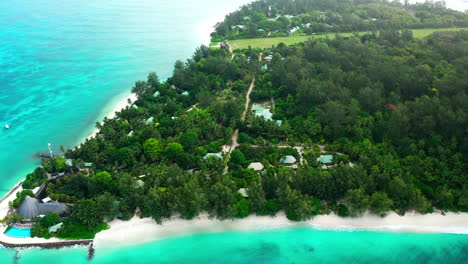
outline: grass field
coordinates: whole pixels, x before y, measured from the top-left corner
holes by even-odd
[[[289,45],[300,43],[305,41],[311,38],[327,38],[325,37],[333,38],[337,33],[328,33],[326,34],[303,36],[278,37],[276,38],[258,38],[250,39],[232,40],[228,41],[234,49],[239,49],[248,48],[250,44],[251,48],[270,48],[274,45],[278,45],[279,43],[283,43]],[[423,38],[435,32],[440,31],[449,31],[468,30],[468,26],[463,28],[440,28],[418,29],[413,29],[413,34],[415,38]],[[351,36],[356,33],[341,33],[340,36]],[[368,32],[358,32],[358,34],[364,34]]]

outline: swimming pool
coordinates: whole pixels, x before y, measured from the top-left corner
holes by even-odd
[[[16,237],[20,238],[31,237],[31,228],[23,228],[11,227],[5,234],[12,237]]]

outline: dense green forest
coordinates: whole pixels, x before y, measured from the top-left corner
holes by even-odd
[[[410,30],[385,30],[360,36],[312,40],[293,46],[280,45],[267,50],[236,50],[233,55],[226,44],[217,49],[201,46],[188,61],[176,63],[172,77],[161,83],[154,72],[146,80],[136,82],[132,90],[139,99],[115,117],[96,124],[100,131],[96,137],[65,153],[63,157],[43,161],[43,166],[27,177],[22,187],[33,188],[48,180],[46,175],[74,170],[62,179],[49,182],[46,192],[52,200],[73,204],[70,214],[56,236],[63,238],[85,237],[105,228],[105,222],[116,218],[129,219],[136,213],[143,217],[153,217],[158,223],[175,214],[189,220],[204,211],[219,219],[242,218],[252,214],[273,216],[282,209],[291,220],[306,220],[318,214],[336,213],[341,216],[358,216],[367,211],[380,215],[392,210],[400,214],[410,211],[429,213],[435,210],[468,212],[467,158],[468,146],[467,130],[468,46],[468,32],[438,32],[424,39],[414,39]],[[45,220],[38,219],[32,234],[49,237],[47,227],[57,222],[56,217],[50,216]],[[270,110],[274,116],[266,118],[254,114],[252,103]],[[245,121],[242,117],[247,91],[252,81],[254,85]],[[282,159],[289,154],[298,162],[293,166],[283,164]],[[254,162],[261,162],[266,169],[260,172],[247,167]],[[325,166],[320,159],[325,155],[332,155],[334,160]],[[230,150],[233,138],[237,139],[239,146]],[[67,159],[72,159],[74,164],[67,164]],[[19,199],[31,194],[24,192]]]
[[[396,29],[421,28],[462,27],[468,26],[468,19],[466,13],[448,9],[443,1],[428,1],[424,3],[409,4],[396,1],[372,0],[268,0],[264,1],[256,1],[228,15],[225,20],[217,25],[215,31],[212,35],[213,41],[217,42],[227,39],[234,39],[287,36],[293,34],[312,34],[328,32],[346,32],[369,31]]]

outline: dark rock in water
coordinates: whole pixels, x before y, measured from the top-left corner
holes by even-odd
[[[94,256],[95,250],[93,244],[94,243],[90,243],[89,245],[88,254],[88,260],[92,260]]]
[[[17,249],[15,254],[13,263],[15,264],[19,264],[20,253],[19,249]]]

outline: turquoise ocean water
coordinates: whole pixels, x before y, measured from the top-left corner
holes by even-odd
[[[2,196],[29,171],[37,165],[37,160],[33,158],[34,153],[46,151],[48,142],[52,143],[57,153],[60,145],[71,147],[75,145],[92,130],[95,122],[103,116],[115,101],[126,95],[135,80],[144,79],[149,71],[156,71],[163,78],[170,76],[175,59],[187,59],[200,43],[207,40],[207,25],[215,18],[222,19],[223,15],[249,0],[201,0],[197,1],[185,0],[166,1],[160,0],[0,0],[0,196]],[[310,228],[269,232],[203,234],[166,240],[129,247],[117,247],[97,250],[95,258],[89,263],[86,258],[87,250],[81,247],[50,250],[24,249],[19,252],[20,259],[15,260],[15,250],[0,248],[0,264],[19,263],[23,264],[134,263],[296,263],[461,263],[468,258],[468,236],[443,234],[401,234],[395,233],[319,231]],[[9,130],[3,129],[3,124],[9,124],[13,127]]]
[[[38,160],[33,157],[36,152],[47,152],[47,143],[52,143],[54,150],[59,154],[59,146],[73,147],[92,131],[95,122],[103,117],[116,101],[124,97],[136,80],[145,79],[149,71],[156,71],[162,79],[170,76],[174,62],[178,59],[186,60],[200,44],[209,40],[209,23],[222,20],[225,14],[232,11],[249,0],[231,0],[227,1],[207,0],[194,1],[188,0],[167,1],[160,0],[0,0],[0,197],[38,164]],[[12,128],[8,131],[2,127],[8,123]]]
[[[466,263],[468,255],[468,236],[464,235],[444,234],[427,234],[385,233],[361,231],[322,231],[311,229],[294,229],[269,232],[251,232],[203,234],[185,237],[169,239],[135,246],[106,249],[97,249],[93,261],[87,261],[87,248],[69,248],[57,250],[40,250],[30,249],[20,250],[19,259],[15,262],[15,250],[0,249],[0,254],[6,261],[1,263],[38,264],[42,263],[73,264],[116,264],[120,263],[133,264],[148,264],[152,263],[165,264],[213,263],[232,264],[256,263],[281,264],[300,264],[323,263],[337,264],[346,263],[406,263],[417,264],[448,263],[453,264]]]

